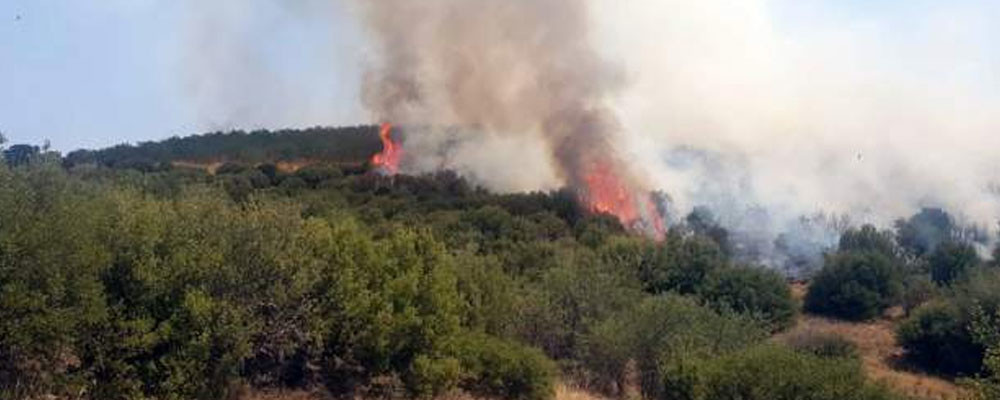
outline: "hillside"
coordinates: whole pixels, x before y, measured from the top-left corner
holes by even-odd
[[[950,397],[960,391],[947,381],[902,371],[889,364],[885,351],[915,359],[910,364],[949,378],[992,370],[990,329],[1000,327],[990,310],[997,310],[1000,274],[965,244],[943,240],[958,229],[942,210],[925,210],[886,232],[870,226],[848,229],[800,299],[778,271],[736,261],[727,249],[725,228],[703,214],[674,226],[661,238],[636,235],[613,216],[593,212],[571,191],[494,194],[446,171],[421,176],[393,175],[371,170],[359,138],[372,133],[363,129],[327,136],[326,151],[270,158],[282,145],[256,147],[255,152],[182,150],[196,144],[261,139],[252,135],[194,137],[90,152],[92,159],[41,153],[0,165],[0,395],[4,398],[193,398],[508,398],[540,400],[589,397],[716,400],[879,400]],[[913,315],[890,327],[877,320],[887,308],[904,305]],[[294,163],[310,154],[343,155],[308,165]],[[769,340],[777,335],[797,335],[806,327],[803,341]]]
[[[184,163],[202,165],[231,162],[254,165],[262,163],[294,162],[304,160],[327,163],[362,163],[382,148],[375,126],[315,128],[299,130],[258,131],[246,132],[242,131],[220,132],[184,137],[175,137],[161,141],[145,142],[134,145],[121,145],[99,150],[77,150],[66,155],[65,163],[70,166],[94,163],[105,167],[142,169],[147,171],[166,168],[172,163]]]

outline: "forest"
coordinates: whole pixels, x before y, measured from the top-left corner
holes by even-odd
[[[613,217],[589,213],[569,190],[501,195],[476,186],[449,171],[417,176],[376,174],[365,161],[380,148],[375,127],[220,133],[61,155],[43,146],[5,145],[0,170],[0,399],[232,399],[254,390],[303,389],[331,398],[432,398],[458,393],[483,398],[552,400],[557,383],[571,383],[608,398],[774,400],[883,400],[909,397],[867,374],[855,344],[841,336],[820,334],[784,336],[804,314],[851,322],[877,320],[894,310],[901,313],[894,332],[909,368],[958,382],[969,399],[1000,399],[1000,270],[981,244],[944,209],[927,208],[889,227],[851,226],[825,254],[820,268],[805,279],[808,289],[799,299],[785,273],[736,258],[726,230],[708,213],[691,213],[659,242],[629,232]],[[175,165],[220,163],[212,170]],[[277,167],[279,161],[299,162],[294,169]]]

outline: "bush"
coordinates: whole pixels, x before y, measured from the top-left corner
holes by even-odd
[[[674,377],[668,377],[665,385],[674,385],[671,391],[676,399],[713,400],[887,400],[896,398],[887,389],[867,383],[861,364],[857,360],[821,357],[771,345],[761,345],[734,354],[692,365],[686,381],[679,386]]]
[[[710,276],[701,296],[718,308],[723,308],[759,317],[776,331],[788,328],[794,321],[798,306],[792,297],[790,289],[785,279],[778,272],[760,267],[727,267],[714,271]]]
[[[914,255],[919,257],[932,252],[942,243],[951,239],[955,229],[955,223],[953,218],[944,210],[937,208],[924,208],[918,213],[905,220],[896,221],[897,238],[900,245]]]
[[[808,312],[851,320],[866,320],[878,316],[898,299],[902,290],[902,279],[891,259],[882,254],[874,252],[840,252],[827,257],[824,266],[811,283],[805,299],[805,308]]]
[[[878,231],[873,225],[865,225],[858,229],[849,229],[842,234],[839,241],[838,250],[842,252],[874,252],[882,254],[888,257],[895,257],[898,252],[892,233],[887,231]]]
[[[547,400],[554,397],[554,387],[557,371],[556,365],[539,350],[516,343],[481,334],[470,334],[461,338],[457,345],[457,357],[460,361],[464,372],[460,387],[474,394],[506,399],[533,400]]]
[[[902,296],[902,304],[905,314],[909,315],[913,310],[935,298],[940,294],[938,288],[930,278],[924,274],[919,275],[912,275],[907,277],[904,284],[904,290]]]
[[[928,370],[947,374],[966,375],[980,372],[986,347],[992,345],[987,341],[977,340],[977,334],[972,328],[977,325],[981,330],[983,324],[976,322],[983,320],[978,314],[993,315],[1000,307],[1000,273],[991,268],[977,268],[967,272],[963,278],[953,283],[943,297],[932,301],[916,309],[908,319],[904,320],[897,330],[897,336],[900,343],[906,351],[908,359],[917,365]]]
[[[968,330],[968,320],[961,310],[954,304],[949,302],[932,302],[919,308],[897,328],[897,336],[900,343],[906,351],[907,358],[923,368],[931,371],[949,374],[968,374],[978,372],[982,366],[983,348],[975,343]]]
[[[540,348],[550,357],[557,360],[573,359],[578,356],[581,337],[591,330],[593,326],[642,300],[643,296],[638,283],[624,271],[617,270],[596,260],[591,250],[585,249],[562,249],[558,251],[557,265],[550,268],[536,281],[529,285],[525,298],[521,302],[519,330],[518,336],[528,344]]]
[[[691,298],[674,295],[666,295],[648,298],[632,310],[614,316],[598,325],[585,339],[583,362],[586,367],[601,378],[596,384],[619,394],[626,385],[625,381],[629,363],[634,360],[639,376],[639,384],[644,396],[648,398],[657,398],[664,395],[662,381],[668,372],[661,368],[664,360],[678,360],[706,358],[742,349],[763,339],[767,332],[757,320],[736,314],[721,314],[699,304]]]
[[[639,278],[642,282],[646,291],[655,294],[674,292],[682,294],[694,294],[700,292],[704,287],[707,277],[714,271],[728,265],[728,261],[724,253],[713,240],[701,236],[683,237],[679,235],[669,235],[664,243],[659,244],[651,260],[642,264],[638,274]]]
[[[953,241],[947,241],[939,245],[930,255],[928,260],[933,281],[940,285],[949,285],[965,274],[966,272],[979,265],[981,261],[976,250],[972,245]]]

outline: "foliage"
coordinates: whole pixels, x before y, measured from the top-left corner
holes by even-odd
[[[907,350],[907,357],[914,362],[926,369],[948,374],[968,374],[980,371],[983,349],[976,345],[967,329],[967,318],[954,303],[942,302],[933,302],[920,307],[898,328],[897,335],[901,345]]]
[[[986,400],[1000,398],[1000,310],[995,311],[991,314],[978,307],[973,312],[973,320],[970,327],[976,343],[987,349],[983,362],[985,375],[972,382],[972,388],[977,399]]]
[[[904,290],[902,296],[902,306],[906,315],[909,315],[913,310],[926,303],[940,296],[940,290],[930,277],[924,274],[906,276],[904,283]]]
[[[724,253],[731,254],[733,250],[729,238],[729,232],[723,227],[720,224],[710,210],[704,207],[695,207],[693,211],[686,217],[685,222],[687,226],[694,234],[706,237],[712,239]]]
[[[777,331],[790,327],[794,322],[798,306],[792,297],[790,289],[784,277],[775,271],[757,267],[743,266],[722,268],[715,271],[707,278],[706,288],[702,292],[702,297],[718,308],[756,316]]]
[[[948,285],[962,276],[969,270],[979,265],[981,261],[975,248],[970,244],[953,241],[945,241],[938,245],[936,249],[929,255],[929,263],[931,275],[934,282],[941,285]]]
[[[500,339],[486,335],[479,334],[466,336],[459,340],[457,354],[465,373],[460,387],[474,394],[506,399],[535,400],[547,400],[554,396],[554,380],[556,376],[556,365],[538,350],[510,341]]]
[[[794,316],[794,302],[781,276],[761,268],[738,266],[731,258],[728,234],[708,215],[696,215],[661,243],[629,234],[614,217],[587,213],[570,190],[497,195],[476,187],[453,173],[389,177],[368,173],[365,162],[380,144],[370,127],[219,134],[73,153],[63,160],[44,152],[25,163],[0,163],[0,398],[20,399],[59,396],[74,398],[222,399],[239,387],[324,389],[338,396],[434,396],[458,389],[477,395],[536,400],[550,398],[560,371],[621,392],[634,364],[643,393],[657,398],[713,375],[687,374],[759,344],[769,332],[787,326]],[[982,301],[989,287],[953,284],[954,288]],[[219,167],[214,171],[175,166],[181,163]]]
[[[842,234],[839,241],[838,250],[841,252],[871,252],[880,254],[890,258],[896,257],[899,252],[892,233],[887,231],[878,231],[873,225],[865,225],[858,229],[849,229]]]
[[[320,160],[330,162],[362,162],[381,149],[376,126],[360,126],[340,128],[311,128],[303,130],[283,130],[274,132],[262,130],[247,133],[242,131],[220,132],[183,138],[175,137],[159,142],[147,142],[136,145],[121,145],[97,151],[80,150],[69,153],[64,162],[68,167],[92,163],[108,167],[135,168],[150,172],[167,168],[175,161],[200,162],[229,162],[255,165],[270,162],[300,160]]]
[[[712,360],[692,363],[685,371],[689,377],[684,384],[676,388],[670,399],[741,400],[869,400],[896,399],[885,388],[867,383],[860,363],[855,359],[823,357],[771,345],[760,345]],[[671,384],[677,378],[671,378],[667,384]]]
[[[924,208],[920,212],[905,220],[897,220],[896,226],[898,241],[901,246],[916,256],[921,256],[933,252],[938,245],[951,239],[956,229],[954,219],[944,210],[936,208]]]
[[[588,350],[584,357],[584,364],[599,376],[601,386],[621,389],[626,383],[627,368],[630,361],[634,361],[638,370],[641,390],[646,397],[655,398],[664,395],[663,380],[667,372],[660,367],[667,360],[677,360],[702,357],[710,357],[741,349],[764,338],[766,332],[758,321],[742,316],[727,314],[719,314],[708,308],[699,305],[690,299],[674,295],[668,295],[649,298],[630,311],[610,318],[598,325],[586,339]]]
[[[892,259],[881,253],[872,251],[858,252],[851,251],[833,254],[827,257],[823,269],[815,276],[806,296],[804,307],[809,312],[852,320],[864,320],[876,317],[897,300],[902,291],[902,277]]]
[[[971,270],[961,279],[957,281],[939,298],[916,309],[910,317],[901,324],[896,334],[911,361],[928,370],[947,374],[968,375],[980,372],[986,351],[992,344],[988,341],[980,340],[981,333],[989,326],[988,322],[996,320],[983,318],[982,315],[991,315],[1000,308],[1000,275],[993,269],[980,268]]]

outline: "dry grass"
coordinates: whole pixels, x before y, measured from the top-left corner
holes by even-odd
[[[895,328],[902,316],[902,310],[897,307],[888,311],[884,317],[875,321],[855,323],[807,315],[802,315],[794,328],[775,337],[779,340],[809,332],[837,334],[853,342],[858,347],[867,375],[875,381],[884,383],[899,393],[916,399],[939,400],[963,399],[967,397],[967,392],[952,381],[906,369],[901,362],[903,351],[897,342],[895,336]],[[801,302],[808,288],[807,284],[799,282],[791,283],[792,296]]]
[[[941,378],[906,370],[900,366],[902,350],[896,341],[894,334],[896,319],[891,317],[863,323],[853,323],[806,315],[802,317],[793,329],[776,337],[777,341],[791,336],[811,332],[837,334],[853,342],[857,346],[867,373],[873,380],[887,384],[899,393],[919,399],[950,400],[964,398],[965,392],[954,383]]]
[[[328,400],[330,397],[321,393],[298,391],[272,391],[270,392],[258,392],[248,393],[239,397],[239,400]],[[562,384],[556,386],[556,400],[606,400],[606,398],[596,395],[581,389]],[[465,394],[458,393],[450,395],[444,396],[436,400],[481,400],[472,396]]]
[[[200,169],[206,171],[210,174],[214,174],[224,163],[219,161],[211,162],[178,161],[172,161],[171,164],[172,166],[177,168],[196,169]]]
[[[346,167],[357,167],[360,163],[344,162],[335,162],[302,159],[298,160],[279,161],[274,163],[275,168],[279,171],[287,174],[294,173],[303,168],[319,164],[328,165],[334,165]],[[220,161],[187,161],[182,160],[170,162],[172,166],[178,168],[195,169],[204,170],[210,174],[214,175],[220,167],[226,164],[226,162]]]

